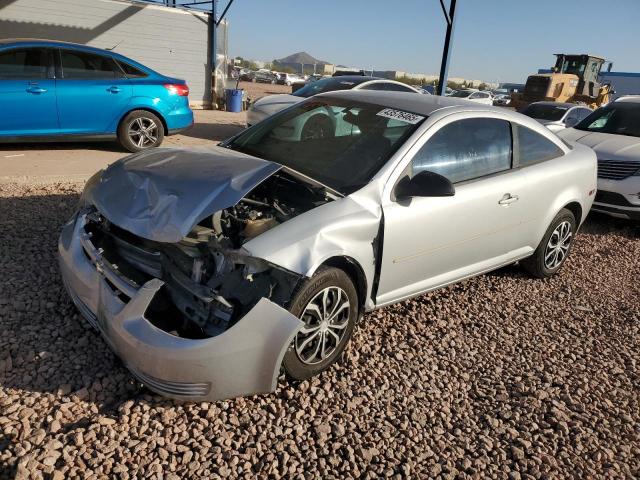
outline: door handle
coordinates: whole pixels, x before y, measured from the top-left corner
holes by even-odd
[[[511,195],[510,193],[506,193],[498,203],[501,205],[509,205],[519,200],[519,197],[516,195]]]
[[[26,91],[30,93],[37,94],[45,93],[47,90],[42,88],[37,85],[30,85],[27,89]]]
[[[110,92],[115,94],[121,92],[121,89],[119,87],[115,86],[112,86],[107,89]]]

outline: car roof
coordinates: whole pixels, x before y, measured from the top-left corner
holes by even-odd
[[[114,51],[76,43],[53,40],[29,38],[15,38],[11,39],[0,39],[0,47],[10,45],[18,47],[57,47],[62,48],[66,47],[87,52],[91,52],[103,55],[109,55],[137,67],[150,74],[164,76],[143,64]]]
[[[579,107],[588,108],[588,106],[584,105],[580,105],[571,103],[563,102],[541,101],[537,102],[534,102],[529,105],[544,105],[561,107],[565,107],[569,108],[574,107]]]
[[[329,92],[318,95],[318,97],[332,97],[340,99],[345,99],[364,102],[379,105],[384,107],[402,110],[426,116],[430,116],[434,112],[443,108],[450,107],[463,107],[467,110],[492,111],[503,113],[509,111],[503,108],[480,104],[469,100],[435,95],[416,95],[415,93],[403,92],[389,92],[369,90],[343,90]]]
[[[640,103],[640,95],[626,95],[620,97],[615,100],[615,102],[621,102],[636,103]]]
[[[379,80],[389,80],[384,78],[371,76],[357,75],[339,75],[341,76],[329,77],[326,78],[333,78],[337,81],[341,80],[346,81],[363,83],[368,81]]]
[[[0,39],[0,45],[15,44],[18,46],[27,45],[57,46],[66,47],[80,48],[84,49],[103,50],[102,49],[81,44],[63,41],[43,39],[33,38],[11,38],[7,39]]]

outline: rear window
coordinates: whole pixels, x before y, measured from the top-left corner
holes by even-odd
[[[519,125],[515,125],[517,143],[517,157],[520,166],[525,166],[556,158],[565,154],[557,145],[542,135],[528,128]]]
[[[333,77],[331,78],[322,79],[305,86],[293,93],[294,96],[307,98],[317,94],[334,91],[353,89],[355,86],[369,80],[365,78],[354,80],[350,78],[340,77]]]
[[[129,78],[143,78],[149,76],[145,72],[121,60],[117,61],[125,74]]]
[[[535,119],[554,121],[560,120],[565,114],[569,108],[565,106],[530,104],[521,113]]]

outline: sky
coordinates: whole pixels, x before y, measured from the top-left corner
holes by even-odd
[[[440,65],[445,29],[444,17],[438,0],[236,0],[226,15],[230,22],[229,50],[230,56],[269,61],[303,50],[318,59],[332,63],[377,70],[397,70],[415,73],[438,74]],[[549,68],[555,61],[554,53],[588,53],[604,57],[614,62],[613,71],[640,72],[640,0],[458,0],[449,76],[493,82],[522,82],[539,68]],[[229,0],[219,0],[220,11]]]

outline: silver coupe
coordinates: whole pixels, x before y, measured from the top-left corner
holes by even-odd
[[[535,278],[555,275],[567,259],[576,233],[591,207],[596,189],[596,155],[586,146],[565,143],[536,121],[514,112],[457,99],[392,92],[344,91],[313,96],[261,122],[216,147],[192,149],[153,149],[124,158],[93,176],[84,189],[78,211],[64,227],[58,244],[62,277],[73,301],[138,379],[157,393],[186,400],[213,400],[274,390],[281,373],[297,381],[318,374],[340,358],[362,313],[519,261]],[[314,117],[326,126],[312,135],[302,135],[301,124]]]

